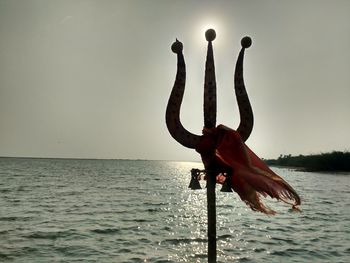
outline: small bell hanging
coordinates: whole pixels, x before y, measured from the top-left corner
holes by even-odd
[[[188,187],[189,188],[193,190],[202,189],[199,182],[200,176],[200,170],[196,169],[191,169],[191,179],[190,183]]]
[[[227,175],[225,172],[225,176],[226,178],[224,182],[220,191],[223,192],[234,192],[232,191],[231,178],[231,174],[227,173]]]

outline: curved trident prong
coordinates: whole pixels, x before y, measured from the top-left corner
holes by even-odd
[[[186,71],[184,58],[182,52],[183,46],[181,42],[176,39],[171,48],[173,52],[177,54],[177,72],[175,82],[167,105],[166,114],[166,121],[167,127],[170,133],[174,139],[184,146],[190,148],[195,148],[198,144],[200,140],[200,136],[191,133],[185,129],[181,123],[180,118],[180,109],[184,93],[186,77]]]
[[[166,111],[166,122],[168,130],[174,139],[184,146],[190,148],[196,148],[200,140],[201,136],[193,134],[185,129],[181,123],[180,118],[180,109],[184,93],[186,77],[186,70],[184,58],[182,52],[183,48],[183,44],[176,39],[171,48],[173,52],[177,54],[177,72],[175,81],[168,103]],[[253,113],[245,87],[243,77],[243,64],[244,52],[252,43],[250,37],[244,37],[241,41],[242,48],[237,60],[234,80],[236,97],[239,108],[240,116],[240,123],[237,129],[243,140],[246,141],[251,133],[253,126]],[[204,93],[204,127],[208,128],[212,128],[216,126],[216,84],[213,51],[212,42],[217,35],[213,29],[206,30],[206,37],[208,45],[205,74]]]
[[[244,53],[245,49],[250,47],[252,43],[251,39],[248,37],[244,37],[241,41],[242,48],[240,52],[237,60],[234,79],[235,91],[238,107],[239,105],[240,119],[240,123],[237,131],[240,135],[243,141],[246,141],[250,135],[253,127],[253,114],[251,106],[246,89],[244,84],[243,73],[243,63]]]

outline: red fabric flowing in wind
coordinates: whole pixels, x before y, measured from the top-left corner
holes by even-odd
[[[217,128],[208,129],[204,128],[202,139],[199,145],[196,149],[200,154],[205,165],[217,175],[228,171],[232,172],[231,183],[232,188],[240,197],[252,210],[262,212],[268,214],[276,214],[273,210],[264,205],[261,200],[261,196],[275,198],[291,205],[293,209],[298,210],[297,206],[301,203],[300,198],[294,189],[288,183],[275,173],[251,150],[245,144],[242,140],[238,132],[220,124]]]

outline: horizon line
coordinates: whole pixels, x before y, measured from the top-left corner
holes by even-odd
[[[197,160],[172,160],[158,159],[154,159],[134,158],[136,159],[130,158],[96,158],[86,157],[88,158],[80,157],[42,157],[24,156],[0,156],[0,159],[7,159],[5,158],[12,159],[51,159],[70,160],[115,160],[134,161],[165,161],[184,162],[200,162],[200,160],[196,161]]]

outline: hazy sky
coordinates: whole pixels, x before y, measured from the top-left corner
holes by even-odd
[[[176,55],[171,52],[170,47],[176,37],[184,43],[184,52],[187,68],[187,83],[181,115],[184,126],[193,133],[200,134],[203,124],[203,97],[204,67],[207,43],[204,36],[205,29],[209,26],[216,28],[217,36],[214,45],[218,100],[217,122],[237,129],[239,121],[238,110],[233,91],[233,72],[240,46],[241,36],[250,35],[254,43],[246,52],[244,67],[245,81],[254,112],[255,126],[247,144],[262,158],[274,158],[282,154],[307,154],[338,150],[350,150],[350,0],[310,0],[204,1],[128,0],[122,1],[84,0],[53,1],[41,0],[0,0],[0,156],[67,157],[94,158],[130,158],[180,160],[200,160],[197,153],[178,144],[168,133],[165,123],[165,107],[174,82],[176,70]]]

